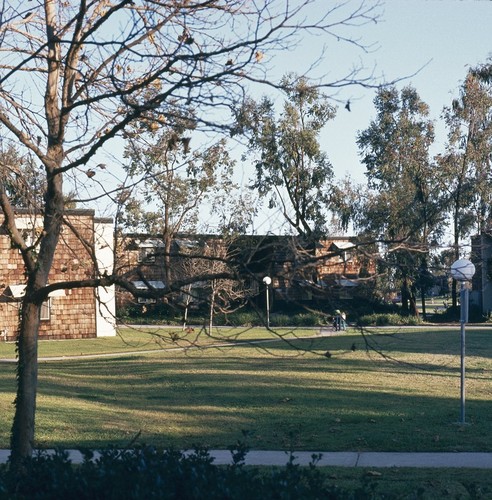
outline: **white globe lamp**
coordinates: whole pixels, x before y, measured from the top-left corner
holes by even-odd
[[[459,259],[452,264],[450,271],[452,276],[456,281],[463,282],[470,281],[475,273],[475,267],[473,263],[467,259]]]

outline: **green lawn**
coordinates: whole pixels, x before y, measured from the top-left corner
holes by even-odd
[[[315,335],[319,332],[319,328],[299,328],[294,330],[289,328],[279,328],[273,332],[269,332],[263,328],[216,328],[211,337],[203,329],[196,327],[185,333],[181,327],[131,327],[127,326],[118,329],[118,336],[93,339],[79,340],[39,341],[39,357],[82,356],[113,353],[160,351],[167,349],[182,349],[208,346],[226,343],[247,343],[248,341],[290,339]],[[15,343],[11,342],[7,343],[0,341],[0,358],[15,360]]]
[[[290,338],[289,342],[270,341],[253,346],[248,340],[267,338],[269,333],[261,329],[220,331],[230,343],[216,348],[200,349],[197,345],[210,347],[212,339],[196,331],[184,336],[180,330],[164,329],[163,337],[124,329],[122,337],[87,341],[40,342],[40,357],[80,355],[123,351],[122,357],[40,361],[37,421],[37,446],[83,447],[123,446],[141,431],[140,442],[162,446],[189,447],[196,443],[224,449],[241,438],[246,430],[250,447],[261,449],[408,451],[491,451],[492,377],[492,330],[467,329],[467,418],[471,425],[456,425],[459,418],[459,327],[452,330],[385,330],[380,335],[373,331],[366,336],[372,348],[367,351],[361,332],[349,331],[342,336],[299,340],[286,330],[278,333]],[[0,368],[0,448],[8,446],[15,388],[15,363],[1,363]],[[14,344],[0,344],[0,358],[14,358]],[[300,336],[317,334],[316,330],[295,331]]]

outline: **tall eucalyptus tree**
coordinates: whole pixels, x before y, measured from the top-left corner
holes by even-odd
[[[243,108],[241,117],[243,130],[249,135],[249,151],[255,155],[253,160],[256,170],[256,177],[252,186],[262,197],[267,198],[269,208],[280,206],[282,214],[290,226],[297,234],[308,238],[324,231],[336,188],[332,182],[334,177],[332,166],[325,152],[320,149],[319,136],[323,128],[335,115],[335,109],[319,89],[313,86],[304,78],[288,75],[284,80],[286,98],[281,111],[278,115],[274,102],[265,96],[259,103],[251,101]]]
[[[460,89],[459,96],[453,100],[451,106],[445,108],[443,114],[448,131],[448,139],[445,152],[437,158],[443,174],[443,188],[447,191],[449,211],[452,223],[453,245],[453,257],[455,261],[460,258],[460,242],[473,231],[479,234],[490,230],[492,211],[492,178],[490,173],[492,165],[492,82],[487,77],[487,64],[478,68],[470,69]],[[456,282],[453,282],[452,295],[453,306],[457,305]]]
[[[401,283],[401,288],[403,307],[417,313],[414,289],[419,284],[424,298],[429,252],[435,239],[439,237],[443,222],[442,201],[439,179],[439,167],[430,159],[429,149],[434,139],[434,127],[428,116],[428,106],[422,101],[414,88],[406,87],[399,92],[394,86],[379,90],[375,99],[376,117],[365,130],[359,132],[357,140],[362,160],[365,165],[369,191],[356,219],[356,226],[384,243],[386,265],[395,272],[395,276]]]

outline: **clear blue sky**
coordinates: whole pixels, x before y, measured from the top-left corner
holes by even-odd
[[[492,0],[386,0],[382,22],[366,26],[362,31],[365,40],[375,42],[379,48],[373,53],[362,55],[367,68],[376,65],[376,73],[383,73],[388,80],[418,73],[399,83],[399,88],[409,84],[416,88],[422,98],[430,107],[431,117],[435,120],[437,139],[435,147],[437,151],[443,149],[446,139],[446,133],[440,117],[443,107],[450,104],[453,97],[457,96],[460,84],[465,77],[468,67],[483,63],[492,52]],[[344,90],[340,96],[352,100],[351,113],[340,107],[337,117],[327,129],[323,137],[323,145],[330,157],[338,177],[343,177],[347,171],[358,180],[364,181],[364,167],[359,163],[355,139],[357,131],[366,128],[374,117],[374,91],[353,88]],[[338,46],[343,54],[343,46]]]

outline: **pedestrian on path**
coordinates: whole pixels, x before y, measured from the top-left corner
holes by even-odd
[[[340,315],[340,325],[342,330],[346,330],[346,313],[342,311]]]
[[[335,312],[334,316],[333,325],[335,331],[340,331],[342,322],[341,311],[337,309]]]

